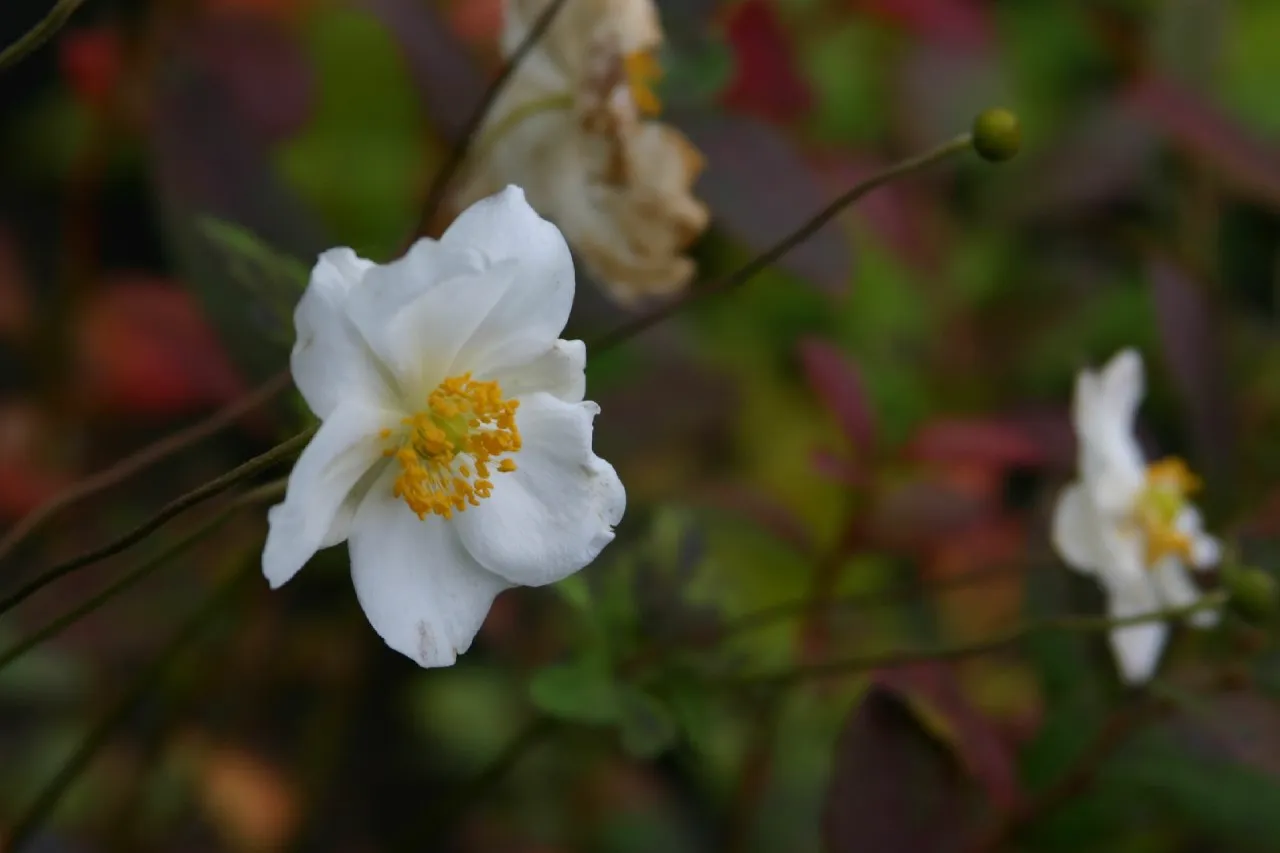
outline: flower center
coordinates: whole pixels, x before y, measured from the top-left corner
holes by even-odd
[[[1144,536],[1146,544],[1146,559],[1148,566],[1153,566],[1165,556],[1177,556],[1185,560],[1191,559],[1193,543],[1189,535],[1177,529],[1177,520],[1188,503],[1187,498],[1201,486],[1200,481],[1180,458],[1172,457],[1148,465],[1146,475],[1146,485],[1136,501],[1135,510],[1136,521]]]
[[[661,102],[653,88],[664,73],[654,51],[638,51],[624,56],[623,62],[627,84],[637,108],[641,114],[653,116],[661,112]]]
[[[383,450],[384,456],[396,458],[403,470],[394,485],[394,495],[402,499],[423,520],[430,513],[448,518],[490,496],[493,486],[491,464],[502,474],[517,470],[514,461],[503,456],[517,452],[521,447],[521,437],[514,418],[519,401],[503,399],[497,381],[473,381],[470,372],[444,380],[429,396],[426,409],[403,419],[404,431],[399,434],[399,445]],[[384,439],[392,438],[393,431],[385,428],[380,436]]]

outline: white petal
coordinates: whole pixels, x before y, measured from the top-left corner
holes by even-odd
[[[311,410],[323,420],[343,401],[351,399],[353,395],[365,400],[385,397],[385,385],[378,371],[373,355],[347,316],[347,300],[352,289],[357,287],[373,264],[358,257],[350,248],[337,248],[321,254],[312,272],[310,281],[295,311],[296,342],[291,355],[291,370],[296,384]]]
[[[1192,541],[1191,566],[1196,569],[1208,569],[1217,565],[1221,560],[1222,548],[1218,539],[1204,532],[1202,514],[1195,506],[1186,506],[1180,512],[1175,523],[1177,531],[1189,537]]]
[[[456,365],[482,373],[498,367],[527,362],[545,352],[558,339],[567,322],[574,294],[575,281],[572,257],[560,230],[538,215],[526,201],[523,190],[513,185],[503,190],[472,205],[459,216],[441,238],[443,247],[477,249],[493,264],[511,260],[518,266],[518,282],[477,328],[471,340],[459,351]]]
[[[625,491],[614,469],[591,451],[592,420],[599,408],[593,403],[568,404],[542,392],[522,399],[516,416],[524,447],[513,457],[519,469],[511,473],[493,473],[493,495],[454,518],[466,548],[483,566],[517,584],[535,586],[554,582],[588,565],[613,538],[613,527],[621,520],[625,507]]]
[[[299,457],[290,475],[284,501],[268,510],[269,530],[263,553],[263,571],[272,588],[277,588],[292,578],[320,547],[336,543],[330,532],[341,512],[345,499],[368,470],[383,460],[380,430],[397,422],[394,413],[353,403],[344,403],[331,413]]]
[[[512,398],[543,391],[551,394],[566,402],[577,403],[583,401],[586,385],[585,371],[586,359],[585,344],[581,341],[557,340],[553,346],[542,355],[529,362],[515,367],[497,369],[483,377],[497,380],[505,398]]]
[[[375,266],[366,272],[360,288],[352,292],[348,305],[350,319],[385,368],[398,392],[418,396],[417,378],[423,373],[436,373],[435,382],[439,382],[457,350],[509,286],[509,277],[500,277],[495,281],[487,276],[487,262],[478,252],[448,249],[426,238],[418,240],[402,257],[386,265]]]
[[[1107,557],[1099,538],[1098,521],[1094,510],[1082,485],[1077,481],[1064,489],[1055,507],[1052,525],[1052,541],[1060,556],[1070,565],[1079,571],[1093,573],[1100,569]]]
[[[1152,580],[1161,599],[1163,608],[1178,608],[1189,607],[1201,599],[1201,593],[1192,580],[1185,565],[1175,557],[1166,557],[1158,562],[1152,571]],[[1215,610],[1201,610],[1191,615],[1188,620],[1194,627],[1207,628],[1214,626],[1219,621],[1219,613]]]
[[[1162,622],[1154,621],[1112,630],[1110,640],[1122,680],[1128,684],[1139,684],[1149,680],[1157,667],[1169,628]],[[1152,612],[1160,609],[1160,604],[1153,591],[1148,585],[1144,593],[1141,588],[1130,589],[1125,595],[1111,595],[1109,611],[1112,618],[1124,618]]]
[[[425,667],[450,666],[469,648],[498,593],[511,585],[474,562],[447,521],[434,515],[422,521],[390,492],[396,471],[390,468],[374,485],[356,513],[349,541],[353,580],[360,604],[375,631],[392,648]]]
[[[1141,358],[1135,350],[1123,350],[1101,372],[1083,371],[1078,378],[1073,408],[1073,415],[1079,443],[1080,473],[1094,504],[1106,513],[1119,514],[1127,512],[1136,496],[1145,484],[1145,461],[1134,431],[1134,423],[1144,386]]]

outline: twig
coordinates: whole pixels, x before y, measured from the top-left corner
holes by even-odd
[[[59,31],[83,2],[83,0],[58,0],[45,16],[45,17],[20,38],[0,53],[0,71],[20,61],[40,47]]]
[[[181,625],[170,641],[152,662],[139,673],[117,702],[86,734],[71,756],[37,794],[14,822],[4,849],[9,853],[18,853],[33,837],[56,807],[66,791],[75,781],[147,692],[160,680],[185,648],[232,597],[242,583],[254,573],[245,569],[230,578]]]
[[[314,429],[308,429],[264,453],[247,461],[231,471],[172,501],[151,518],[128,533],[105,545],[53,566],[9,596],[0,601],[0,615],[6,613],[49,584],[71,573],[122,551],[139,541],[184,511],[222,492],[236,484],[280,462],[302,447],[312,436]]]
[[[416,233],[425,233],[439,210],[447,194],[450,184],[467,157],[475,138],[493,105],[520,64],[542,38],[568,0],[553,0],[535,21],[523,40],[517,47],[484,94],[469,118],[459,139],[451,149],[448,157],[434,177],[426,198]]]
[[[902,176],[935,164],[953,155],[971,149],[972,134],[964,133],[924,154],[904,160],[866,179],[847,191],[781,241],[727,277],[711,284],[686,290],[679,298],[625,324],[588,344],[588,351],[598,352],[610,349],[634,337],[692,304],[710,296],[728,291],[744,284],[813,235],[847,207],[878,187]]]
[[[952,660],[995,652],[1018,644],[1034,634],[1048,631],[1105,632],[1119,628],[1159,621],[1181,619],[1201,611],[1220,608],[1226,603],[1226,594],[1217,592],[1208,594],[1194,604],[1122,618],[1074,615],[1050,618],[1022,626],[992,638],[968,644],[896,651],[795,667],[779,672],[729,678],[730,683],[783,686],[812,678],[900,666],[925,661]]]
[[[278,482],[262,487],[237,498],[199,527],[134,568],[80,605],[54,619],[0,655],[0,670],[45,641],[55,636],[120,593],[125,591],[226,523],[237,510],[252,504],[276,498],[283,493],[284,482]]]
[[[23,518],[0,538],[0,562],[4,561],[20,543],[54,515],[69,506],[120,483],[172,455],[213,435],[237,421],[249,412],[266,403],[288,385],[291,375],[285,369],[251,392],[226,406],[200,422],[147,446],[136,453],[81,481],[49,500]]]

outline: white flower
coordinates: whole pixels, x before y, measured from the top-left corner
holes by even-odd
[[[525,59],[493,107],[481,133],[469,179],[456,200],[461,206],[510,182],[523,186],[533,207],[557,223],[592,274],[600,279],[612,297],[625,304],[678,291],[692,280],[696,267],[683,252],[708,224],[708,210],[690,192],[702,165],[701,155],[677,129],[650,119],[661,107],[652,85],[660,70],[655,53],[663,38],[653,0],[571,0]],[[505,0],[502,48],[510,56],[551,0]]]
[[[1124,350],[1099,372],[1085,370],[1077,377],[1073,413],[1079,448],[1079,479],[1066,488],[1057,504],[1053,524],[1053,542],[1064,560],[1079,571],[1094,575],[1107,593],[1111,617],[1121,618],[1192,605],[1201,597],[1186,568],[1206,569],[1217,563],[1221,551],[1217,540],[1203,531],[1201,514],[1186,498],[1200,484],[1180,459],[1170,458],[1147,465],[1134,435],[1135,413],[1144,391],[1143,366],[1137,351]],[[1122,678],[1129,683],[1144,683],[1154,672],[1169,629],[1165,623],[1155,621],[1112,630],[1111,641]],[[1195,613],[1190,621],[1199,628],[1214,625],[1219,613],[1207,610]]]
[[[273,589],[287,582],[318,549],[347,541],[357,596],[372,626],[388,645],[426,667],[450,665],[469,647],[498,592],[511,586],[550,584],[586,566],[611,541],[625,506],[625,492],[613,468],[592,452],[592,423],[599,407],[584,400],[585,345],[559,339],[574,296],[574,272],[568,248],[557,229],[534,213],[514,186],[465,210],[439,241],[420,240],[400,259],[382,267],[342,247],[321,254],[295,316],[298,337],[290,360],[297,387],[322,424],[291,472],[285,500],[269,511],[270,529],[263,555],[263,570]]]

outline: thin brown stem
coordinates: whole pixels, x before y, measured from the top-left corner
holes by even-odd
[[[266,403],[288,386],[291,374],[285,369],[251,392],[221,409],[202,421],[153,443],[103,470],[82,480],[42,505],[23,518],[0,538],[0,562],[4,561],[22,541],[62,510],[126,480],[171,456],[210,437],[238,421],[248,413]]]
[[[241,508],[276,498],[283,494],[284,482],[269,484],[239,497],[188,534],[135,567],[78,606],[62,614],[0,654],[0,671],[34,648],[55,636],[108,601],[130,588],[222,526]]]
[[[568,0],[553,0],[535,21],[524,39],[516,48],[491,84],[470,116],[462,133],[430,185],[416,232],[420,234],[426,233],[442,206],[454,178],[465,162],[480,130],[493,105],[521,63],[543,37]]]
[[[281,462],[303,447],[313,434],[315,429],[308,429],[233,469],[229,472],[174,500],[145,522],[112,542],[51,567],[7,597],[0,601],[0,616],[9,611],[48,585],[69,574],[120,552],[141,540],[184,511]]]
[[[711,296],[732,290],[746,283],[809,238],[845,209],[875,189],[900,177],[933,165],[951,156],[972,149],[972,134],[964,133],[925,153],[902,161],[870,177],[851,188],[785,238],[732,274],[716,282],[687,290],[682,296],[609,332],[588,344],[589,351],[599,352],[613,348],[683,310],[690,305]]]

